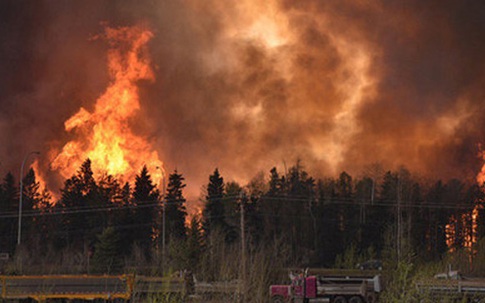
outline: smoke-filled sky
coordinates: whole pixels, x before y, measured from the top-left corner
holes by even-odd
[[[217,166],[226,180],[247,181],[260,171],[267,172],[274,166],[292,165],[298,158],[317,177],[336,174],[343,170],[359,174],[367,165],[377,162],[389,170],[402,165],[420,174],[443,178],[456,177],[474,179],[484,163],[479,153],[485,140],[485,1],[441,1],[284,0],[146,0],[32,1],[2,0],[0,4],[0,174],[10,170],[17,172],[25,154],[33,150],[41,151],[40,164],[45,169],[72,135],[64,130],[64,123],[82,107],[90,111],[110,82],[106,65],[108,44],[102,39],[92,39],[103,32],[106,25],[111,27],[141,25],[151,30],[154,35],[148,45],[155,81],[139,81],[141,109],[131,123],[134,131],[149,141],[169,172],[175,169],[182,173],[195,194]],[[61,180],[55,171],[45,171],[50,180]]]

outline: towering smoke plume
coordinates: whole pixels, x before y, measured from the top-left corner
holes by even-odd
[[[148,44],[155,82],[138,81],[140,110],[130,124],[135,134],[147,139],[169,171],[175,168],[182,172],[195,192],[216,166],[229,178],[245,181],[257,172],[301,158],[315,175],[333,174],[343,170],[358,172],[368,163],[379,162],[390,169],[402,164],[414,171],[442,178],[457,177],[474,179],[482,166],[481,147],[485,142],[485,20],[485,4],[480,1],[288,1],[157,0],[153,1],[1,1],[0,6],[0,100],[2,108],[0,115],[1,170],[17,170],[23,156],[30,150],[39,149],[43,152],[43,168],[52,180],[57,176],[48,170],[71,134],[65,132],[64,123],[82,108],[93,114],[96,101],[111,83],[106,66],[109,44],[101,39],[91,38],[103,32],[106,25],[115,28],[144,24],[153,30],[153,38]]]

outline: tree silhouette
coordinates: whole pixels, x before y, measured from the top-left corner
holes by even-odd
[[[336,184],[336,197],[338,201],[338,213],[336,214],[338,221],[338,230],[343,240],[343,247],[350,247],[357,240],[356,235],[358,234],[359,220],[359,209],[354,200],[354,195],[353,178],[345,171],[340,174]]]
[[[92,259],[92,268],[93,273],[114,274],[120,273],[123,267],[122,252],[121,254],[122,247],[120,246],[119,235],[113,227],[108,227],[98,236],[98,240],[95,245],[94,255]]]
[[[316,254],[317,258],[316,262],[318,266],[331,266],[337,255],[343,252],[343,239],[340,231],[338,214],[340,205],[336,201],[338,202],[336,190],[336,181],[331,178],[318,181],[317,190],[317,202],[315,206],[315,215],[317,219],[317,252]]]
[[[14,215],[18,213],[18,188],[14,177],[9,171],[6,175],[1,185],[0,208],[1,213],[3,213],[8,216],[0,221],[1,234],[0,235],[0,243],[2,252],[12,253],[16,246],[18,217]]]
[[[207,188],[207,193],[205,207],[203,211],[203,228],[207,237],[211,234],[211,232],[217,229],[221,231],[225,231],[226,227],[226,223],[224,213],[224,206],[223,202],[224,190],[224,183],[223,179],[220,175],[218,169],[216,168],[213,174],[209,178],[209,182]]]
[[[136,241],[148,257],[150,256],[150,252],[157,234],[159,231],[159,226],[156,225],[159,218],[160,205],[159,196],[159,192],[155,187],[149,174],[146,166],[143,166],[140,174],[136,176],[135,187],[133,194],[133,202],[136,207],[135,214],[135,220],[133,228],[135,243]]]
[[[56,205],[56,209],[64,213],[62,219],[63,241],[57,245],[68,245],[76,248],[85,250],[95,242],[96,238],[96,234],[101,232],[107,225],[107,221],[100,219],[102,216],[100,212],[91,212],[90,216],[83,213],[82,209],[96,209],[101,210],[103,206],[97,198],[98,192],[98,187],[93,176],[93,172],[91,168],[91,161],[86,159],[76,174],[65,181],[64,186],[61,190],[61,200]]]
[[[201,257],[202,251],[202,233],[199,218],[195,216],[191,218],[190,227],[188,231],[187,244],[186,256],[187,264],[187,268],[193,270],[197,269]]]
[[[34,170],[31,167],[28,172],[23,179],[23,192],[22,207],[24,214],[31,212],[39,206],[41,198],[40,186],[36,179]],[[34,223],[38,218],[31,215],[27,216],[24,215],[22,219],[22,234],[23,242],[30,244],[33,242],[33,237],[37,235],[38,227]]]
[[[264,241],[268,242],[275,241],[282,235],[283,213],[282,205],[285,201],[279,200],[285,195],[284,188],[285,179],[280,176],[275,166],[270,171],[268,190],[260,199],[259,206],[261,212],[264,235]]]
[[[114,204],[115,209],[113,211],[114,215],[112,217],[111,222],[111,226],[113,226],[119,234],[121,236],[120,239],[121,246],[124,247],[123,253],[126,255],[130,253],[133,244],[137,238],[137,228],[136,224],[137,220],[136,215],[136,210],[132,201],[132,196],[130,184],[127,181],[121,189],[119,193]]]
[[[359,212],[358,223],[358,234],[357,232],[358,248],[361,250],[372,245],[372,238],[369,237],[368,232],[372,227],[369,221],[369,214],[371,203],[373,187],[373,180],[368,177],[364,177],[356,182],[355,189],[355,202]]]
[[[175,170],[174,173],[170,174],[169,179],[166,196],[165,199],[166,223],[167,232],[169,241],[172,239],[182,240],[186,238],[186,231],[185,222],[187,214],[185,204],[186,200],[183,195],[183,189],[186,186],[183,182],[185,178]]]
[[[305,232],[313,229],[316,219],[312,218],[313,214],[313,206],[315,195],[315,181],[304,169],[299,159],[294,166],[290,167],[285,187],[287,190],[285,202],[283,205],[283,209],[289,219],[287,224],[283,224],[288,228],[284,233],[289,236],[291,242],[292,252],[292,257],[295,262],[307,256],[306,252],[313,249],[314,243],[313,233]]]
[[[243,186],[235,182],[225,183],[218,169],[210,175],[205,194],[205,203],[200,217],[193,217],[190,226],[186,226],[186,200],[183,192],[186,186],[184,177],[176,169],[169,177],[165,201],[166,228],[170,251],[166,262],[174,268],[189,268],[200,271],[205,279],[217,279],[227,268],[222,260],[240,249],[241,209],[244,210],[245,239],[249,256],[259,250],[277,247],[278,252],[283,250],[286,266],[333,266],[350,251],[355,254],[394,260],[399,250],[401,256],[412,255],[421,260],[430,261],[458,251],[469,253],[472,259],[479,248],[477,241],[485,235],[484,186],[456,179],[419,182],[404,168],[377,176],[354,179],[347,171],[333,177],[315,180],[298,161],[283,176],[273,167],[267,176],[260,174]],[[112,176],[106,174],[95,178],[88,158],[73,176],[64,181],[59,202],[53,205],[48,191],[41,189],[34,170],[30,169],[23,179],[23,205],[22,242],[25,248],[35,252],[36,261],[29,260],[33,264],[43,258],[57,258],[66,252],[78,254],[82,263],[93,250],[92,269],[98,273],[117,273],[122,267],[121,259],[133,254],[137,259],[142,251],[145,255],[144,260],[149,261],[153,247],[160,239],[160,227],[161,203],[159,193],[145,165],[132,184],[126,181],[123,186]],[[0,252],[13,253],[16,249],[19,197],[19,189],[13,175],[8,173],[0,185]],[[135,242],[141,251],[131,249]]]

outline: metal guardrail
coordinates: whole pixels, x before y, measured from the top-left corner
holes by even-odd
[[[128,300],[145,296],[170,293],[185,296],[193,295],[200,296],[237,295],[239,291],[239,285],[238,281],[208,283],[204,282],[191,282],[181,277],[153,277],[129,275],[109,276],[77,275],[42,275],[38,276],[0,276],[0,299],[32,299],[41,302],[51,299],[79,299],[84,300],[103,299],[108,300],[119,299]]]
[[[423,279],[417,282],[416,285],[417,288],[420,293],[432,296],[432,297],[441,298],[445,297],[458,298],[466,297],[481,298],[481,299],[485,298],[485,279],[437,279],[431,278],[429,279]]]
[[[187,292],[186,286],[186,282],[181,278],[159,277],[136,276],[133,291],[133,293],[138,294],[143,294],[166,293],[183,293]]]
[[[1,298],[6,299],[25,299],[30,298],[39,301],[44,301],[48,299],[55,299],[59,298],[70,299],[84,299],[88,300],[97,299],[130,299],[132,293],[134,277],[129,275],[111,276],[66,275],[55,275],[51,276],[0,276],[0,288]]]
[[[203,293],[212,294],[237,294],[240,290],[240,284],[236,281],[219,282],[221,281],[217,282],[208,283],[204,282],[199,282],[195,283],[195,293],[198,294],[205,294]]]

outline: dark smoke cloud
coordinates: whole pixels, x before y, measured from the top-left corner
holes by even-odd
[[[155,83],[140,83],[142,110],[134,128],[152,140],[169,170],[176,168],[184,174],[194,193],[216,166],[227,179],[247,180],[261,170],[266,172],[275,165],[282,169],[285,162],[290,164],[300,157],[315,175],[334,174],[344,170],[356,173],[370,163],[379,162],[391,169],[403,164],[416,172],[444,178],[455,177],[474,178],[483,161],[478,157],[479,145],[485,142],[485,59],[485,4],[480,1],[321,1],[314,0],[246,1],[195,0],[111,1],[9,1],[0,1],[0,143],[0,169],[17,171],[24,156],[29,150],[40,150],[48,160],[49,150],[59,148],[69,139],[62,124],[82,106],[90,110],[109,82],[105,64],[107,46],[104,41],[90,39],[103,31],[103,25],[120,26],[146,23],[156,35],[149,45],[156,75]],[[258,30],[270,33],[258,36]],[[258,24],[268,19],[273,23]]]

